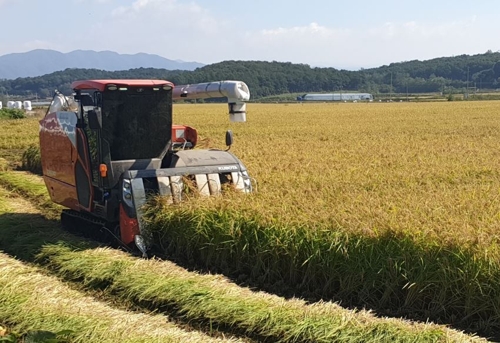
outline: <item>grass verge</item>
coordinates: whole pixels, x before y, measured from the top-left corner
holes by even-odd
[[[21,171],[10,171],[0,171],[0,185],[28,199],[38,207],[43,213],[46,218],[51,219],[58,219],[60,216],[60,212],[64,208],[52,202],[47,192],[47,190],[42,178],[36,175]]]

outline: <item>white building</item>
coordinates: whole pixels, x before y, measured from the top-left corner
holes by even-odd
[[[368,93],[330,93],[328,94],[304,94],[303,96],[297,97],[297,101],[368,101],[373,100],[373,96]]]

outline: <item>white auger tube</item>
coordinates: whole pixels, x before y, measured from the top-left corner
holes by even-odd
[[[216,98],[227,97],[228,101],[229,117],[231,122],[246,122],[246,103],[244,102],[250,100],[250,92],[248,87],[243,81],[220,81],[216,82],[212,82],[186,85],[179,85],[174,87],[173,94],[173,100],[192,99],[197,99]]]

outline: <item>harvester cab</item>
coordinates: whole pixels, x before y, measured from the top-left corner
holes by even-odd
[[[127,246],[135,244],[144,255],[151,244],[141,219],[141,208],[145,204],[147,194],[159,193],[174,203],[182,200],[187,177],[203,195],[220,194],[226,183],[243,192],[252,192],[251,180],[243,163],[229,151],[193,149],[197,142],[197,131],[192,127],[172,124],[172,103],[174,99],[191,99],[227,97],[230,121],[246,122],[246,102],[249,98],[249,88],[241,81],[227,81],[177,86],[167,81],[155,80],[90,80],[72,82],[74,93],[72,97],[56,93],[47,114],[40,122],[40,148],[44,180],[52,201],[69,208],[62,213],[62,225],[85,230],[110,233]],[[232,135],[229,131],[226,135],[226,144],[232,145]]]

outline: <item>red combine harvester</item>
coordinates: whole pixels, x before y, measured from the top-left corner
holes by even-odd
[[[189,126],[172,125],[172,102],[176,99],[200,99],[220,97],[228,97],[229,116],[231,121],[246,122],[246,102],[250,95],[245,83],[238,81],[225,81],[173,87],[172,82],[157,80],[89,80],[72,82],[73,96],[67,97],[57,92],[46,115],[40,122],[40,148],[44,180],[52,201],[68,208],[61,215],[62,224],[67,227],[81,226],[83,230],[97,229],[104,234],[110,233],[127,246],[135,245],[145,255],[150,245],[141,220],[141,210],[148,194],[158,193],[167,197],[174,203],[181,200],[184,187],[183,178],[187,177],[194,182],[200,193],[205,195],[220,194],[224,184],[230,184],[244,192],[252,192],[251,181],[244,165],[239,159],[227,150],[193,150],[197,140],[197,131]],[[226,134],[226,145],[232,145],[232,134],[229,130]]]

